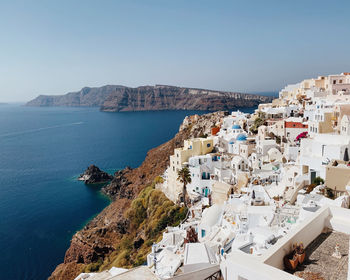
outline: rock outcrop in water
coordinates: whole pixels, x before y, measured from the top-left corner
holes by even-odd
[[[41,95],[35,99],[27,103],[28,106],[98,106],[103,111],[111,111],[115,112],[124,111],[170,110],[210,110],[214,111],[223,110],[231,110],[241,107],[255,107],[261,103],[271,102],[272,97],[253,94],[249,94],[199,89],[162,85],[150,86],[142,86],[135,88],[120,86],[109,85],[97,88],[84,88],[77,92],[72,92],[65,95],[53,96]]]
[[[113,178],[113,176],[101,170],[96,166],[94,165],[90,165],[84,173],[79,176],[78,180],[86,182],[84,183],[87,184],[96,184],[105,183],[111,181]]]
[[[154,240],[146,238],[150,233],[146,231],[145,227],[153,228],[154,220],[147,218],[142,223],[143,227],[137,227],[129,217],[139,201],[144,197],[150,196],[148,189],[158,176],[164,172],[169,163],[169,156],[173,154],[174,148],[182,146],[185,139],[202,135],[210,134],[210,129],[217,124],[224,115],[223,111],[199,116],[194,116],[186,118],[175,137],[169,141],[149,151],[144,161],[140,167],[134,169],[128,168],[115,173],[114,178],[109,185],[104,188],[104,192],[112,196],[114,201],[82,229],[73,236],[70,246],[65,255],[64,262],[57,267],[50,277],[51,280],[66,280],[73,279],[84,269],[92,265],[99,265],[103,268],[114,265],[129,267],[142,262]],[[154,196],[149,207],[153,206],[157,200],[159,205],[174,205],[158,190],[154,190]],[[154,241],[160,236],[155,235]],[[146,241],[144,243],[140,242],[141,239]],[[149,208],[145,212],[150,212]],[[125,248],[129,249],[126,253]]]

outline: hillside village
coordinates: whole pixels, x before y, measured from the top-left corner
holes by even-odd
[[[187,218],[177,227],[168,227],[160,241],[152,246],[152,251],[147,257],[147,264],[130,270],[116,268],[100,273],[82,273],[76,279],[221,279],[229,280],[248,279],[347,279],[350,274],[349,267],[350,201],[350,72],[337,75],[322,76],[287,86],[279,92],[279,98],[268,104],[260,104],[253,114],[247,114],[239,111],[227,112],[207,129],[211,132],[199,138],[185,140],[182,148],[176,148],[170,159],[170,164],[156,187],[175,203],[185,205],[188,209]],[[194,115],[185,119],[183,125],[195,125],[199,116]]]

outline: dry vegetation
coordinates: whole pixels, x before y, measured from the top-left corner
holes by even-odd
[[[177,226],[185,217],[187,212],[186,208],[177,206],[164,195],[161,191],[154,188],[159,178],[156,178],[153,184],[141,191],[137,198],[133,200],[129,209],[125,212],[125,216],[130,222],[128,230],[129,234],[125,235],[115,246],[116,250],[102,260],[87,265],[83,268],[82,272],[102,271],[114,266],[130,268],[145,263],[147,254],[151,251],[152,244],[160,239],[163,232],[167,226]]]

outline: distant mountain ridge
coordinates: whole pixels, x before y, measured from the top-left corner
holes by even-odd
[[[100,87],[83,87],[80,91],[74,92],[70,92],[64,95],[41,95],[26,104],[28,106],[41,106],[46,107],[53,106],[61,106],[84,107],[100,107],[104,102],[108,96],[118,88],[124,86],[107,85]]]
[[[26,104],[28,106],[63,106],[86,107],[99,107],[103,111],[119,112],[120,111],[137,111],[160,110],[229,110],[240,107],[254,107],[261,103],[271,102],[274,97],[255,94],[248,94],[201,89],[181,87],[165,85],[145,86],[134,88],[117,85],[106,85],[106,86],[90,88],[86,86],[77,92],[71,92],[64,95],[50,96],[52,95],[41,95]]]

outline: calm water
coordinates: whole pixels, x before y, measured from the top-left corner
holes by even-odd
[[[90,108],[29,108],[16,105],[0,106],[0,279],[46,279],[58,264],[62,262],[71,237],[78,230],[90,219],[110,203],[108,198],[102,195],[98,186],[86,186],[80,182],[76,181],[76,177],[89,165],[93,163],[105,170],[111,172],[126,166],[136,167],[141,164],[148,150],[172,138],[186,115],[198,113],[191,111],[106,113]]]

